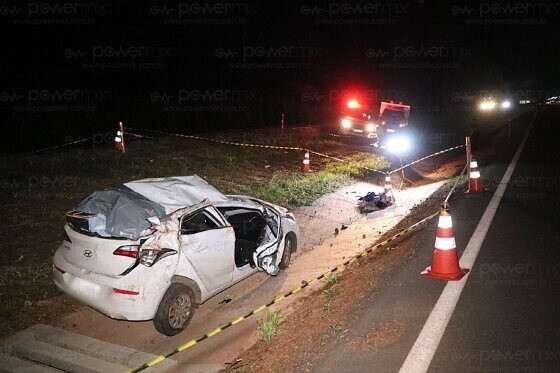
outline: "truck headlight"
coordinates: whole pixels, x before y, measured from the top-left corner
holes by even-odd
[[[341,120],[342,127],[345,128],[351,128],[352,123],[351,122],[349,119],[345,118]]]

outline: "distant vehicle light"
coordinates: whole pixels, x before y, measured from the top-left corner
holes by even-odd
[[[391,128],[387,128],[387,132],[394,133],[395,131],[395,130]]]
[[[366,131],[371,132],[373,132],[375,129],[375,124],[371,123],[368,123],[366,126]]]
[[[401,127],[401,128],[406,126],[408,124],[406,123],[401,123],[400,122],[399,127]]]
[[[349,119],[345,118],[341,120],[342,127],[345,128],[351,128],[352,123],[351,122]]]
[[[397,153],[401,154],[406,152],[410,149],[411,145],[409,138],[402,136],[393,136],[387,140],[386,147],[389,151],[393,153]]]
[[[488,111],[493,110],[495,109],[497,104],[496,103],[495,101],[491,101],[487,100],[488,101],[482,101],[479,106],[480,109],[484,111]]]
[[[357,100],[353,99],[351,100],[349,100],[347,104],[348,108],[358,108],[359,106],[359,104]]]
[[[504,109],[509,109],[511,106],[511,102],[508,100],[506,100],[501,103],[501,108]]]
[[[384,125],[385,125],[385,121],[382,121],[381,124]]]

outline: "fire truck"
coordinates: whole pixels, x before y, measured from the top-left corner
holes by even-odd
[[[351,99],[347,103],[341,113],[339,132],[344,135],[350,135],[361,136],[370,138],[375,137],[377,126],[377,115],[369,108],[355,99]]]

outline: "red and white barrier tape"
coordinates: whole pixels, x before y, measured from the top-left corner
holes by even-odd
[[[311,154],[341,162],[353,164],[353,162],[319,152],[300,147],[288,146],[266,145],[262,144],[242,143],[222,140],[203,137],[200,136],[171,133],[153,130],[145,130],[136,128],[126,127],[124,128],[128,130],[143,131],[158,133],[163,135],[206,141],[227,145],[250,147],[270,149],[301,151],[307,151]],[[366,170],[383,174],[387,174],[386,172],[361,165],[356,165],[359,167]]]
[[[402,170],[403,169],[422,161],[431,157],[445,153],[449,151],[461,148],[465,146],[465,144],[461,144],[461,145],[456,146],[446,149],[437,152],[426,156],[409,163],[401,167],[394,170],[388,172],[388,174],[391,174]]]
[[[467,169],[467,165],[466,163],[463,169],[459,175],[456,178],[455,182],[453,186],[449,192],[445,200],[444,199],[444,203],[449,201],[450,198],[465,173]]]

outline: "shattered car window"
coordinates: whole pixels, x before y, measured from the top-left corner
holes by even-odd
[[[202,232],[208,230],[215,229],[220,227],[219,223],[207,212],[202,210],[193,215],[184,219],[181,225],[181,234],[193,234]]]

